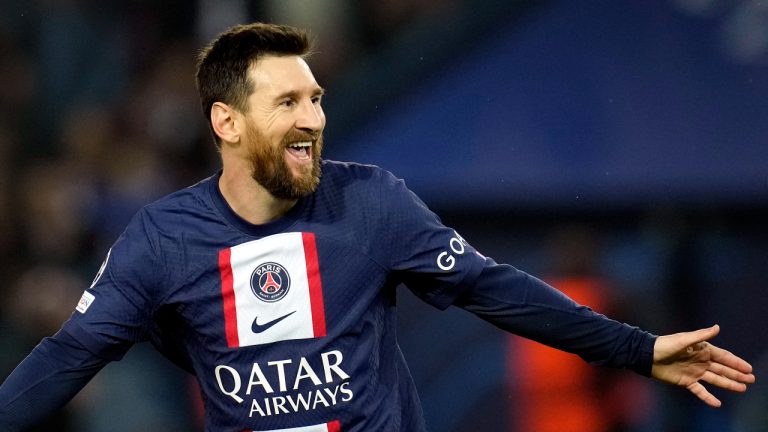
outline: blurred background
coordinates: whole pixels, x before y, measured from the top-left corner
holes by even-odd
[[[213,173],[219,165],[193,86],[196,51],[231,24],[255,21],[283,22],[309,28],[319,41],[319,53],[310,61],[317,79],[327,90],[326,158],[377,164],[395,173],[481,252],[546,279],[576,299],[612,316],[659,334],[722,324],[717,343],[751,360],[759,377],[768,377],[766,270],[768,253],[768,3],[754,0],[542,1],[462,0],[322,0],[222,1],[0,0],[0,313],[0,377],[5,377],[41,338],[54,333],[71,312],[113,242],[135,211],[145,204]],[[744,396],[714,392],[725,401],[722,410],[709,409],[683,390],[661,385],[628,372],[591,368],[578,359],[505,334],[460,310],[435,311],[402,289],[399,338],[420,392],[428,425],[432,431],[768,431],[768,388],[760,380]],[[72,403],[37,430],[82,431],[200,431],[200,406],[194,383],[145,345],[138,345],[118,364],[108,365]]]

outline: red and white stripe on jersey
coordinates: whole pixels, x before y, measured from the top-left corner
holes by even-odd
[[[279,341],[322,337],[326,335],[325,313],[315,234],[294,232],[277,234],[235,246],[219,251],[219,268],[221,276],[226,340],[230,348],[270,343]],[[281,289],[287,289],[284,295],[275,300],[267,300],[258,296],[254,290],[278,285]],[[283,268],[276,273],[265,273],[261,279],[254,272],[271,263]],[[252,327],[262,328],[257,334]]]
[[[340,424],[341,423],[337,420],[326,423],[317,425],[303,427],[283,429],[278,430],[262,431],[249,431],[247,430],[243,432],[341,432]]]

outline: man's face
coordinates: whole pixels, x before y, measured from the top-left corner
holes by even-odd
[[[248,97],[249,110],[246,114],[246,132],[244,142],[253,170],[252,177],[275,197],[283,199],[297,199],[314,191],[319,183],[320,173],[320,158],[322,147],[322,134],[325,124],[325,116],[320,104],[323,91],[317,83],[305,61],[297,56],[266,56],[259,60],[248,72],[255,85],[255,91]]]

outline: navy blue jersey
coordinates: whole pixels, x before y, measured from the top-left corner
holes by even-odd
[[[405,281],[419,297],[443,309],[474,281],[486,261],[454,231],[448,228],[398,179],[375,167],[324,161],[319,190],[301,200],[287,215],[275,222],[256,226],[241,219],[228,207],[218,189],[219,174],[143,208],[110,250],[105,265],[63,329],[99,356],[118,359],[134,342],[150,340],[168,357],[197,375],[204,398],[208,431],[275,430],[314,427],[300,430],[389,431],[422,430],[421,408],[396,340],[394,313],[396,286]]]
[[[446,227],[399,179],[376,167],[325,161],[318,191],[300,200],[286,215],[271,223],[255,226],[238,217],[227,205],[218,188],[219,174],[142,208],[110,250],[97,276],[58,335],[45,339],[0,387],[0,428],[18,430],[34,422],[37,417],[65,403],[109,360],[120,359],[133,343],[150,340],[170,360],[196,375],[203,393],[207,431],[410,431],[425,431],[418,395],[396,341],[395,288],[403,282],[418,296],[439,309],[455,304],[506,330],[579,355],[592,364],[628,368],[649,376],[655,337],[636,328],[609,319],[573,301],[535,277],[481,255],[453,230]]]

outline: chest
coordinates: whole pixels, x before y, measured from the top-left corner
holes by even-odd
[[[241,242],[228,247],[210,247],[191,255],[195,261],[188,274],[166,303],[178,317],[177,325],[184,327],[177,333],[186,335],[190,344],[199,346],[204,350],[225,354],[237,348],[271,344],[275,342],[323,338],[357,332],[372,317],[379,319],[387,308],[393,304],[394,287],[389,287],[387,270],[370,257],[356,244],[346,239],[309,232],[289,232]]]

